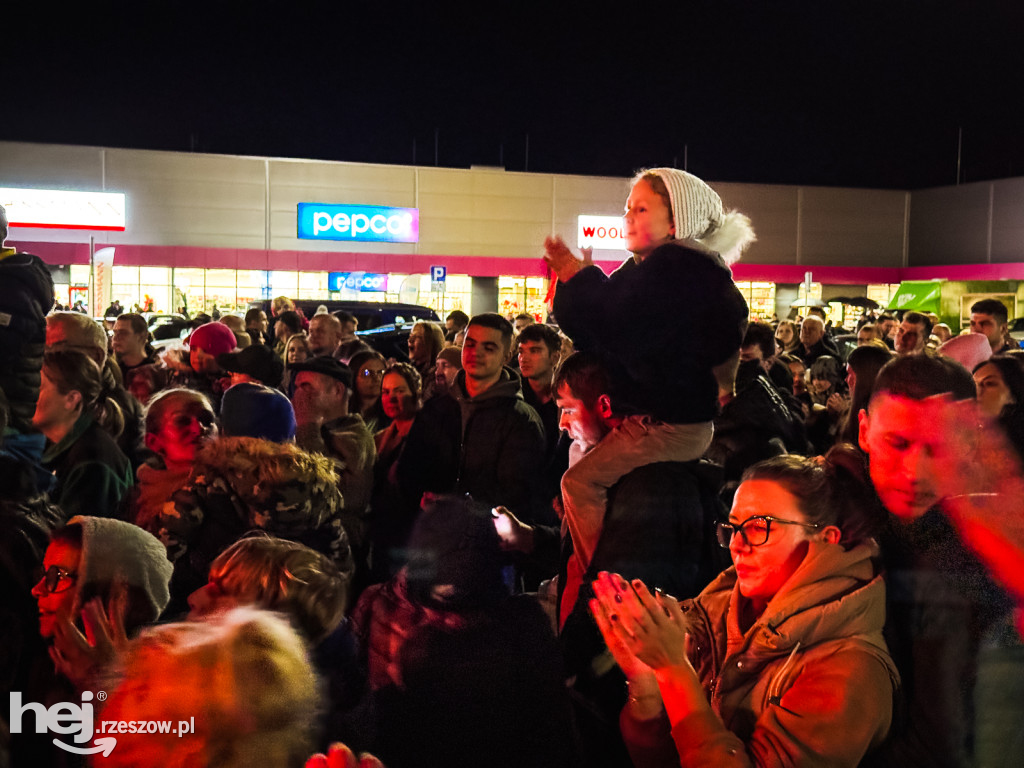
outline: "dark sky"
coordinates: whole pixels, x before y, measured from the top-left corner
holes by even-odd
[[[529,171],[627,175],[641,166],[677,163],[709,180],[903,188],[950,184],[956,182],[958,131],[963,131],[961,179],[969,181],[1024,174],[1024,2],[1006,2],[783,0],[600,4],[532,3],[416,4],[329,2],[99,2],[66,7],[41,3],[2,12],[4,90],[0,139],[392,163],[413,163],[434,165],[435,131],[442,166],[499,165],[518,170]]]

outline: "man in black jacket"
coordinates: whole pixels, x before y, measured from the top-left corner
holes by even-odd
[[[985,425],[977,411],[972,377],[962,366],[946,358],[912,355],[897,358],[880,369],[868,408],[860,414],[859,444],[868,455],[871,481],[889,517],[880,539],[887,584],[886,640],[901,677],[901,693],[888,742],[864,763],[873,766],[958,766],[996,764],[1020,765],[1023,757],[1019,726],[1024,698],[1024,657],[1012,626],[1014,600],[1024,602],[1021,520],[1024,516],[1024,484],[1018,462],[1003,437],[994,424]]]
[[[506,366],[511,354],[512,326],[500,315],[489,313],[473,316],[468,327],[462,353],[463,370],[459,372],[449,393],[429,400],[416,417],[397,468],[399,484],[406,496],[417,502],[424,492],[445,493],[452,492],[469,493],[476,500],[489,506],[506,506],[527,520],[535,520],[543,509],[542,474],[545,452],[544,428],[537,413],[523,398],[519,377]]]

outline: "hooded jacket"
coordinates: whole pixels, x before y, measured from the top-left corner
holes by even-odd
[[[436,397],[424,405],[411,428],[397,471],[399,485],[407,497],[418,501],[423,492],[448,493],[454,491],[470,494],[475,500],[488,506],[503,505],[531,520],[540,501],[546,445],[543,426],[536,411],[523,400],[519,377],[506,366],[496,383],[476,397],[469,397],[465,387],[465,371],[460,371],[448,395]]]
[[[298,424],[296,431],[296,442],[303,450],[326,456],[333,466],[337,485],[344,499],[342,519],[353,547],[360,550],[364,547],[368,534],[369,503],[373,487],[373,471],[376,458],[376,450],[374,440],[361,415],[349,414],[331,420],[318,426],[314,424]]]
[[[40,375],[45,347],[45,317],[54,304],[54,288],[51,275],[44,262],[38,256],[0,247],[0,390],[5,394],[10,406],[10,424],[17,432],[33,432],[31,422],[40,388]]]
[[[292,443],[281,444],[250,437],[227,437],[208,442],[199,449],[190,478],[157,515],[153,530],[166,545],[168,557],[175,563],[173,593],[176,608],[184,609],[187,595],[206,583],[210,564],[220,553],[250,530],[261,529],[273,535],[302,543],[332,558],[345,576],[352,576],[353,562],[347,533],[342,524],[343,499],[337,487],[331,462],[324,457],[304,451]]]
[[[684,718],[669,732],[668,718],[634,721],[626,708],[621,717],[622,732],[637,768],[653,765],[776,766],[841,765],[856,766],[868,750],[880,744],[889,730],[898,676],[882,635],[885,612],[885,586],[872,561],[878,548],[861,544],[848,551],[835,544],[811,542],[806,558],[750,629],[742,633],[739,620],[741,605],[734,567],[727,570],[696,598],[682,605],[690,626],[687,653],[715,713],[697,711]],[[666,747],[675,742],[676,754]]]

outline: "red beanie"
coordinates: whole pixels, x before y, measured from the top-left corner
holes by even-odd
[[[236,346],[236,339],[233,332],[225,325],[219,322],[212,322],[203,325],[193,331],[187,342],[190,348],[198,347],[208,354],[215,356],[232,351]]]

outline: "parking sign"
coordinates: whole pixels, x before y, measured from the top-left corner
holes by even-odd
[[[443,283],[446,279],[446,266],[431,266],[431,282],[438,283]]]

